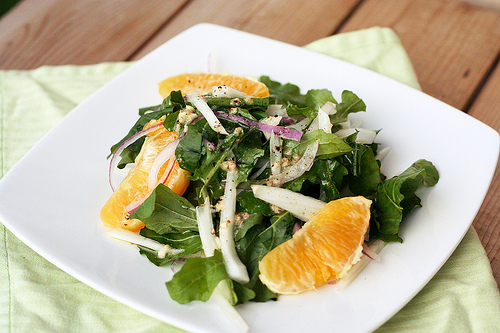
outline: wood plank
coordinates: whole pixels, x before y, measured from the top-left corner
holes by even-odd
[[[491,262],[492,270],[498,285],[500,288],[500,167],[497,167],[493,180],[484,202],[473,223],[477,231],[479,237]],[[491,75],[475,101],[472,105],[469,114],[487,124],[499,132],[500,130],[500,66],[497,66],[495,70]]]
[[[500,52],[500,13],[488,10],[455,0],[365,0],[352,17],[340,31],[345,32],[379,25],[393,28],[400,37],[414,66],[421,84],[423,91],[459,109],[463,109],[467,106],[477,87],[491,68]]]
[[[132,54],[170,18],[189,0],[170,0],[167,7],[163,2],[158,2],[154,5],[144,5],[143,0],[79,0],[75,1],[57,0],[48,1],[24,0],[3,18],[0,22],[0,69],[31,69],[42,65],[85,64],[109,61],[124,61]]]
[[[246,31],[295,45],[302,46],[321,38],[331,35],[342,23],[361,1],[329,0],[301,1],[302,0],[287,1],[284,7],[284,1],[268,1],[263,9],[255,13],[249,21],[244,24],[243,29]]]
[[[190,27],[196,22],[212,23],[241,30],[293,44],[301,46],[319,38],[330,35],[343,21],[361,0],[321,0],[313,1],[291,0],[287,1],[279,0],[257,0],[253,1],[241,0],[233,0],[229,6],[226,0],[211,0],[209,7],[204,0],[194,0],[172,19],[166,27],[161,31],[138,53],[131,59],[135,60],[139,59],[176,35]]]

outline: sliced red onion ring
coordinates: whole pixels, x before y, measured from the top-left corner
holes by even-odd
[[[174,157],[169,160],[169,164],[168,164],[164,173],[161,177],[160,179],[160,183],[165,184],[174,169],[177,159]]]
[[[172,261],[170,266],[173,273],[175,274],[177,272],[177,268],[176,267],[178,264],[183,263],[188,259],[185,258],[178,258]]]
[[[128,214],[132,214],[150,195],[154,188],[150,188],[148,193],[143,197],[131,203],[125,207],[125,209]],[[169,161],[165,171],[161,177],[159,182],[163,184],[165,183],[173,170],[175,165],[176,159],[172,157]],[[156,186],[156,182],[154,186],[155,188]]]
[[[118,157],[125,149],[127,147],[136,141],[140,138],[154,131],[163,126],[163,123],[160,123],[143,130],[135,134],[122,143],[114,152],[111,158],[110,163],[108,175],[111,188],[114,192],[117,186],[113,183],[113,174],[115,170],[118,163]]]
[[[165,163],[168,160],[174,155],[175,151],[180,140],[180,138],[174,140],[169,143],[158,153],[153,162],[150,168],[148,178],[148,189],[151,190],[158,184],[158,174],[160,169]]]
[[[292,234],[294,234],[303,227],[302,226],[299,222],[297,222],[293,225],[292,230]]]
[[[292,118],[287,116],[283,116],[283,118],[281,120],[282,123],[286,125],[291,125],[296,123],[296,121]]]
[[[238,115],[221,112],[214,112],[217,117],[229,119],[252,127],[257,126],[262,132],[269,133],[274,132],[278,136],[287,139],[295,140],[296,141],[300,141],[301,137],[303,133],[299,131],[289,128],[281,126],[275,126],[263,124]]]
[[[377,250],[372,249],[365,243],[363,243],[363,248],[362,253],[370,259],[375,261],[379,261],[381,260],[379,256],[376,251]]]
[[[149,193],[140,199],[135,201],[131,203],[125,207],[125,211],[130,215],[131,214],[147,199],[151,193],[150,191]]]

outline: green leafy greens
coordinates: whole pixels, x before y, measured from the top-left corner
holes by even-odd
[[[156,265],[161,266],[180,258],[187,258],[183,266],[166,285],[172,299],[182,304],[195,300],[207,301],[219,284],[224,285],[228,291],[226,296],[233,305],[250,301],[264,302],[278,297],[259,280],[258,262],[274,248],[292,237],[292,227],[299,222],[289,211],[276,212],[269,203],[256,198],[250,188],[251,183],[264,183],[271,174],[269,133],[265,133],[238,118],[223,117],[219,120],[230,135],[223,135],[214,131],[205,118],[199,116],[185,127],[174,154],[181,168],[190,172],[191,185],[182,197],[162,184],[158,185],[144,202],[130,215],[130,219],[140,219],[145,225],[140,234],[178,250],[160,259],[159,254],[141,246],[140,252]],[[298,86],[290,83],[282,84],[263,75],[259,80],[269,87],[270,97],[236,99],[206,95],[205,100],[213,111],[230,113],[255,122],[268,116],[266,112],[271,104],[283,105],[284,113],[279,126],[287,126],[284,121],[287,117],[295,122],[306,119],[307,125],[299,141],[283,138],[281,149],[283,160],[292,161],[301,156],[311,144],[318,142],[318,149],[312,165],[295,178],[284,183],[282,187],[328,202],[346,195],[361,195],[373,200],[370,229],[370,236],[388,242],[402,242],[399,232],[400,226],[406,216],[422,204],[416,193],[420,188],[434,186],[439,180],[438,171],[430,161],[418,160],[399,175],[387,179],[380,170],[381,163],[377,158],[378,143],[357,142],[357,132],[347,137],[339,137],[334,133],[346,124],[351,113],[366,111],[366,103],[351,91],[343,91],[339,103],[328,89],[314,89],[302,94]],[[239,188],[235,209],[238,222],[233,233],[237,254],[248,271],[249,283],[232,281],[226,270],[222,253],[216,249],[213,256],[202,256],[202,243],[195,209],[208,197],[210,204],[216,207],[224,196],[224,184],[228,171],[227,162],[234,163],[238,171],[236,182]],[[137,121],[126,136],[111,148],[113,152],[133,135],[140,132],[149,121],[165,118],[163,124],[170,132],[177,128],[179,113],[189,105],[179,91],[173,91],[161,104],[141,109]],[[144,140],[138,140],[126,148],[121,155],[120,168],[133,161],[139,152]],[[335,110],[328,113],[332,133],[324,128],[315,128],[313,121],[326,103]],[[219,233],[219,212],[210,214],[214,223],[214,235]]]

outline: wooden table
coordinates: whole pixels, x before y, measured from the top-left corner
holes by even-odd
[[[456,0],[276,0],[180,0],[158,1],[130,0],[23,0],[0,20],[0,69],[32,69],[43,65],[88,64],[103,62],[137,60],[177,34],[197,23],[209,22],[250,32],[300,46],[329,35],[376,26],[391,27],[398,34],[412,61],[424,92],[442,100],[500,131],[500,12]],[[500,168],[497,168],[491,187],[479,212],[473,223],[490,260],[496,281],[500,286]]]

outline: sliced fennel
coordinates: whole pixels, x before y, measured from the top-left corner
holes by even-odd
[[[221,250],[228,275],[234,280],[240,283],[245,284],[249,282],[249,277],[246,267],[239,258],[235,248],[234,234],[236,199],[236,182],[238,174],[238,170],[235,166],[227,171],[227,175],[224,194],[223,205],[221,212],[219,230],[219,234],[221,245]]]
[[[255,197],[262,200],[277,206],[288,211],[303,221],[309,220],[312,215],[317,212],[326,205],[326,203],[308,196],[283,188],[258,185],[252,185],[251,187]]]
[[[157,252],[158,257],[163,259],[169,254],[177,254],[184,251],[184,249],[175,249],[168,245],[160,243],[156,241],[149,238],[144,237],[140,235],[130,231],[118,229],[112,229],[106,231],[106,235],[110,237],[130,244],[144,247]]]
[[[372,261],[377,259],[370,259],[366,254],[361,256],[360,260],[355,264],[351,268],[343,278],[338,281],[335,285],[337,290],[341,290],[345,289],[348,285],[354,281],[354,280],[368,264]],[[369,252],[376,254],[378,259],[378,255],[387,243],[386,243],[381,240],[375,240],[369,247]]]
[[[190,93],[186,94],[186,98],[201,112],[206,119],[210,126],[214,131],[224,135],[228,135],[228,133],[213,112],[205,100],[203,96],[198,93]]]
[[[234,324],[238,332],[248,332],[249,328],[247,323],[243,319],[233,306],[233,302],[231,288],[228,280],[222,280],[217,286],[210,298],[210,301],[215,303],[224,313],[229,320]],[[204,253],[208,257],[213,256],[215,250],[219,248],[217,244],[217,238],[215,235],[211,213],[209,196],[206,196],[204,204],[196,207],[197,219],[200,236]]]
[[[208,196],[206,196],[204,204],[196,207],[196,211],[198,227],[204,253],[206,257],[213,256],[215,250],[219,248],[217,242],[211,214],[210,203]]]
[[[224,85],[220,86],[214,86],[211,91],[213,97],[222,97],[237,98],[241,98],[248,97],[248,95],[242,92],[228,86]]]

